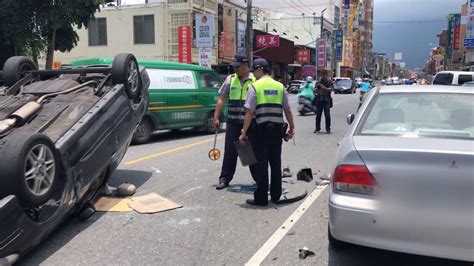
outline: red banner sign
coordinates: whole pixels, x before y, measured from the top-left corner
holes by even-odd
[[[257,35],[256,38],[256,47],[259,48],[275,48],[280,46],[280,37],[277,35]]]
[[[302,64],[306,64],[310,63],[310,50],[306,49],[298,49],[296,55],[296,59],[297,63]]]
[[[179,49],[178,54],[180,64],[181,63],[191,63],[192,54],[191,39],[191,27],[189,26],[179,26],[178,29],[178,43]]]
[[[326,67],[326,40],[324,39],[318,39],[317,42],[318,61],[318,66],[321,67]]]
[[[459,50],[461,47],[461,17],[459,16],[455,18],[454,22],[453,41],[453,50]]]

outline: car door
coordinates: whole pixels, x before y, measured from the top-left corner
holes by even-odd
[[[197,118],[200,123],[204,123],[205,119],[210,112],[214,111],[218,93],[218,91],[221,86],[223,82],[221,78],[213,71],[201,71],[196,73],[198,77],[198,85],[197,94],[198,104],[203,108],[199,108],[196,112]]]
[[[197,102],[197,80],[192,70],[182,70],[160,69],[163,90],[166,95],[166,106],[162,112],[164,119],[162,129],[177,129],[187,127],[194,126],[193,122],[196,120],[196,110],[202,107]]]

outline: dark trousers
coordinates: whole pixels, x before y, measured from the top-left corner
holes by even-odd
[[[321,120],[323,111],[324,111],[325,121],[326,130],[329,131],[331,128],[330,106],[330,103],[325,101],[316,101],[316,129],[317,131],[321,130]]]
[[[225,142],[224,157],[220,175],[219,179],[219,183],[230,183],[235,173],[236,169],[238,154],[233,143],[239,140],[239,136],[240,136],[243,125],[234,123],[227,123],[226,126]],[[252,176],[256,176],[252,173],[256,171],[256,166],[251,166],[250,169]],[[253,130],[249,130],[249,138],[251,135]]]
[[[270,194],[272,202],[276,202],[281,198],[282,188],[281,163],[282,140],[281,135],[281,127],[275,128],[263,126],[264,127],[256,127],[255,138],[252,142],[254,152],[258,162],[256,166],[256,177],[257,187],[254,193],[254,200],[259,203],[266,204],[268,200],[269,178],[268,167],[270,164],[271,176]]]

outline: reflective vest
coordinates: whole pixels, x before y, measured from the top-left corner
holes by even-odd
[[[228,117],[227,121],[237,123],[243,123],[245,116],[245,110],[244,106],[247,96],[248,88],[255,80],[252,74],[249,80],[245,81],[243,87],[239,78],[236,74],[233,74],[231,78],[230,85],[229,97],[228,108]]]
[[[283,112],[283,108],[284,86],[281,82],[276,81],[269,77],[265,77],[256,81],[252,85],[255,90],[256,94],[256,121],[257,125],[262,125],[270,123],[278,125],[284,125]]]

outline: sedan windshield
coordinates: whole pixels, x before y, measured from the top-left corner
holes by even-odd
[[[474,94],[451,94],[429,93],[421,93],[417,94],[381,94],[375,101],[359,127],[359,134],[364,135],[401,135],[409,137],[431,137],[454,138],[463,138],[474,139],[474,122],[473,118],[474,108]]]
[[[350,88],[352,85],[352,81],[350,80],[341,80],[337,82],[336,85],[338,87],[342,87],[342,86]]]

